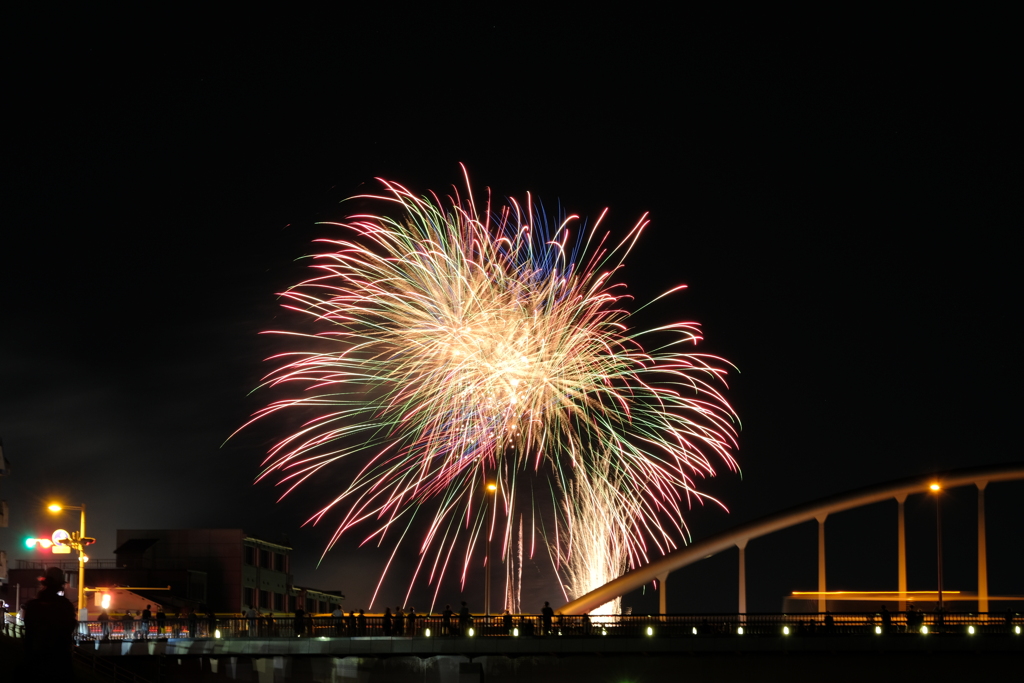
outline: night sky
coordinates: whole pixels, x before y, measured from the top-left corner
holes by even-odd
[[[442,193],[461,181],[458,163],[465,163],[475,187],[500,197],[533,194],[547,205],[593,218],[610,206],[605,225],[622,236],[646,210],[653,221],[621,276],[641,303],[682,282],[688,290],[642,316],[648,326],[684,319],[703,323],[704,350],[735,363],[727,396],[744,421],[737,456],[743,476],[725,470],[702,486],[731,509],[695,508],[688,517],[694,539],[811,499],[890,479],[961,467],[1024,461],[1019,444],[1019,252],[1022,180],[1017,149],[1020,48],[988,27],[911,25],[861,32],[807,19],[779,31],[739,31],[667,17],[569,19],[480,13],[471,17],[373,15],[366,11],[285,25],[274,17],[247,17],[244,23],[165,16],[120,33],[101,16],[32,17],[10,35],[6,70],[5,219],[0,235],[0,439],[14,470],[0,484],[12,516],[0,539],[10,561],[35,558],[20,542],[56,527],[42,507],[52,499],[87,504],[95,558],[112,558],[117,528],[235,527],[292,545],[296,583],[346,592],[349,607],[366,607],[387,551],[344,542],[315,567],[334,527],[300,525],[347,480],[344,467],[279,504],[273,483],[253,484],[266,448],[283,433],[269,424],[222,444],[267,398],[254,390],[281,342],[258,332],[289,325],[274,294],[305,277],[311,239],[339,234],[317,221],[341,220],[344,197],[376,189],[377,176]],[[834,516],[829,522],[829,588],[895,590],[895,502]],[[750,611],[776,611],[788,591],[816,589],[816,529],[811,523],[750,544]],[[1019,482],[988,487],[990,592],[1023,594]],[[735,610],[735,552],[672,575],[670,611]],[[945,496],[946,590],[975,590],[974,492],[964,487]],[[934,503],[919,496],[907,501],[911,589],[934,589]],[[561,601],[541,554],[523,604]],[[404,555],[375,607],[405,602]],[[482,603],[482,581],[472,580],[463,597],[454,583],[443,588],[439,602]],[[624,601],[641,612],[656,606],[649,590]],[[411,603],[423,610],[433,589],[421,589]]]

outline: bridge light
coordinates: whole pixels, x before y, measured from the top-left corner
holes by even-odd
[[[744,630],[743,626],[739,626],[737,629],[737,633],[738,635],[742,635],[744,634]]]
[[[783,635],[784,635],[788,636],[790,633],[790,629],[788,626],[784,626],[783,629]]]
[[[101,607],[104,609],[109,609],[111,602],[111,596],[106,593],[102,595],[101,602]]]
[[[692,629],[692,633],[693,635],[697,635],[698,631],[696,627],[693,627]]]
[[[1020,625],[1016,625],[1014,629],[1014,633],[1017,635],[1020,635],[1021,633],[1021,629]]]
[[[426,628],[424,631],[424,636],[429,638],[431,636],[431,632],[430,628]]]
[[[876,625],[874,630],[876,634],[880,634],[882,633],[882,629],[881,626],[878,626]]]
[[[518,637],[519,635],[519,631],[518,627],[514,627],[512,633],[512,634],[514,637]]]
[[[931,491],[938,491],[942,488],[941,487],[938,483],[932,483],[929,487]]]
[[[649,626],[648,626],[646,630],[647,637],[648,636],[653,636],[653,627]]]
[[[601,636],[605,636],[607,635],[607,631],[606,628],[602,628],[601,634],[603,635]],[[1019,626],[1018,628],[1018,634],[1019,632]]]
[[[475,634],[475,629],[472,627],[471,626],[468,630],[468,635],[469,637],[473,637]]]
[[[973,625],[969,625],[967,631],[968,629],[968,634],[973,635],[975,634],[975,628]]]
[[[216,629],[214,633],[214,636],[216,639],[220,639],[222,637],[220,629]]]
[[[928,627],[926,626],[921,626],[920,631],[920,633],[924,635],[928,634]]]

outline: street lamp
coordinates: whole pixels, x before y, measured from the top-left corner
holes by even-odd
[[[489,523],[486,530],[487,533],[485,567],[485,616],[490,617],[491,570],[491,526]],[[487,483],[486,489],[488,494],[490,512],[493,518],[494,511],[493,496],[497,489],[496,483]]]
[[[943,611],[943,563],[942,548],[941,515],[940,496],[941,486],[937,483],[932,483],[929,487],[931,491],[935,494],[936,510],[936,527],[937,549],[937,590],[938,603],[937,608],[940,613]]]
[[[84,503],[79,506],[70,506],[54,503],[49,505],[47,509],[54,513],[67,510],[74,511],[80,511],[80,527],[78,532],[72,533],[71,537],[62,543],[77,551],[79,567],[78,576],[78,593],[77,604],[79,612],[79,620],[87,620],[87,607],[85,603],[84,593],[85,581],[84,583],[85,563],[88,559],[84,552],[84,546],[94,543],[95,539],[86,537],[86,507]],[[81,614],[86,610],[86,615]]]

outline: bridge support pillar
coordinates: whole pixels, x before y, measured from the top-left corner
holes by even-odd
[[[819,614],[825,612],[827,608],[826,583],[825,529],[825,522],[828,515],[826,513],[816,517],[818,524],[818,599],[817,610]]]
[[[899,612],[906,612],[907,602],[906,598],[907,586],[906,547],[904,504],[908,494],[903,493],[895,497],[898,505],[897,512],[898,534],[898,580],[899,602]]]
[[[988,481],[975,482],[978,489],[978,568],[978,580],[977,585],[978,613],[987,613],[989,609],[987,574],[987,559],[984,492]]]
[[[667,612],[667,586],[668,572],[657,576],[659,591],[659,607],[660,615],[664,616]]]
[[[745,615],[747,610],[746,597],[746,582],[745,559],[745,549],[749,539],[745,539],[737,543],[739,551],[739,575],[738,598],[738,614]]]

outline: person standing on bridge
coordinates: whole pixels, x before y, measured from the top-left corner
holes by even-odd
[[[552,631],[552,620],[554,615],[554,611],[550,606],[549,602],[546,601],[542,610],[542,635],[549,635]]]
[[[109,640],[110,630],[109,620],[110,618],[106,608],[103,608],[97,619],[101,627],[102,635],[102,639],[105,641]]]
[[[459,617],[458,627],[459,631],[458,635],[461,636],[468,635],[468,631],[470,624],[471,618],[467,603],[462,601]]]
[[[135,628],[134,629],[135,620],[132,611],[127,609],[122,619],[123,639],[129,640],[133,640]]]
[[[387,607],[382,618],[383,634],[386,638],[392,636],[393,619],[390,607]]]
[[[444,611],[442,613],[442,634],[446,636],[452,635],[451,627],[451,623],[453,615],[453,612],[450,607],[450,604],[446,604]]]
[[[344,612],[339,604],[335,606],[335,608],[331,613],[333,620],[334,631],[336,636],[342,636],[344,629]]]
[[[306,622],[305,617],[306,613],[301,604],[297,604],[294,614],[294,632],[297,637],[301,637],[305,632]]]

